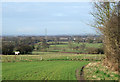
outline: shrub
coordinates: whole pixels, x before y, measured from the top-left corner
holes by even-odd
[[[104,54],[104,52],[103,48],[98,48],[91,47],[87,48],[88,55],[89,54]]]
[[[17,51],[20,51],[21,54],[28,54],[32,52],[34,48],[32,46],[28,45],[19,45],[21,46],[17,47]]]
[[[11,42],[6,42],[2,44],[2,54],[7,55],[13,54],[14,46]]]

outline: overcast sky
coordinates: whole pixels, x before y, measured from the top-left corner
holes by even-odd
[[[96,34],[96,30],[88,25],[86,25],[92,21],[92,16],[90,15],[90,11],[92,11],[92,6],[90,2],[76,2],[78,3],[68,2],[65,3],[61,2],[8,2],[2,4],[2,22],[3,26],[2,30],[3,35],[45,35],[45,29],[47,29],[47,34],[50,35],[64,35],[62,34],[69,35],[88,34]]]

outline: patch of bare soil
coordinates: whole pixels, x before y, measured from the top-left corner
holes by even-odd
[[[76,77],[78,81],[79,82],[85,82],[84,78],[84,74],[83,70],[85,66],[84,66],[80,69],[82,70],[78,69],[76,71]],[[79,72],[79,70],[80,70],[80,71]]]

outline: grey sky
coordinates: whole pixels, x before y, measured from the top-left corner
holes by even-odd
[[[92,9],[92,6],[90,2],[79,2],[75,3],[71,2],[34,2],[6,2],[8,3],[3,3],[2,7],[3,21],[2,19],[3,25],[3,35],[39,35],[43,35],[45,34],[45,30],[47,27],[48,35],[53,35],[72,34],[70,35],[75,34],[73,35],[80,34],[96,34],[96,32],[94,28],[93,28],[86,24],[89,23],[92,21],[92,16],[89,14]]]

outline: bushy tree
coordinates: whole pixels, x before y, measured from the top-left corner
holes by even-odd
[[[49,48],[49,43],[48,45],[45,39],[43,40],[41,45],[43,49]]]
[[[104,50],[101,46],[101,48],[89,47],[87,49],[88,54],[104,54]]]
[[[49,45],[45,39],[44,40],[43,38],[42,43],[38,44],[39,45],[35,48],[38,50],[43,51],[47,51],[47,48],[49,48]]]
[[[80,45],[80,49],[84,51],[86,47],[85,43],[83,43]]]
[[[28,54],[32,52],[34,48],[32,46],[28,45],[19,45],[21,46],[17,47],[17,49],[15,50],[20,51],[20,54]]]
[[[93,43],[94,41],[91,39],[88,40],[89,43]]]
[[[68,47],[71,49],[75,48],[74,47],[74,45],[72,41],[69,41],[68,43]]]
[[[112,2],[114,3],[106,2],[95,2],[94,5],[94,12],[92,14],[94,18],[94,24],[92,26],[98,29],[104,37],[104,41],[102,42],[104,42],[105,52],[106,58],[104,62],[104,64],[110,67],[112,68],[110,69],[117,70],[118,70],[118,67],[115,66],[118,66],[118,62],[120,57],[120,46],[119,48],[120,42],[120,29],[119,31],[120,25],[119,26],[120,20],[119,22],[120,18],[120,17],[118,13],[118,9],[120,8],[120,5],[118,5],[118,2]]]
[[[13,43],[9,42],[6,42],[2,43],[2,54],[7,55],[13,54],[14,47]]]

